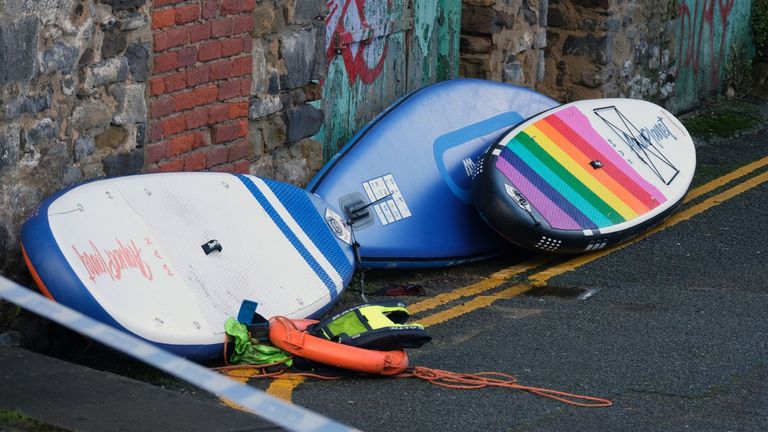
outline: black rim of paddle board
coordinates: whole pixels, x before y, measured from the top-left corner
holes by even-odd
[[[507,194],[505,184],[514,187],[494,166],[500,155],[493,155],[493,150],[519,125],[531,119],[561,107],[561,105],[546,110],[532,116],[509,128],[493,145],[489,146],[483,158],[482,166],[487,168],[479,173],[473,184],[473,201],[483,220],[498,234],[514,244],[531,250],[561,253],[582,253],[594,251],[617,245],[630,240],[662,222],[681,206],[688,191],[677,201],[660,213],[643,222],[623,230],[604,234],[597,233],[587,237],[582,230],[562,230],[551,228],[537,211],[530,213],[522,208],[514,199]],[[548,245],[543,247],[542,242]]]

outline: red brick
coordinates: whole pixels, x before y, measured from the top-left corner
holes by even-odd
[[[153,4],[155,8],[159,8],[163,6],[179,3],[180,3],[185,0],[154,0]]]
[[[174,111],[179,112],[192,108],[198,105],[196,96],[192,90],[178,93],[175,95],[173,95]]]
[[[221,57],[228,57],[240,54],[243,50],[244,37],[239,37],[237,38],[227,38],[221,40]]]
[[[222,164],[227,162],[228,158],[229,151],[226,146],[216,146],[210,148],[206,150],[207,158],[207,167],[210,168],[214,166]]]
[[[164,79],[161,77],[154,76],[156,77],[150,77],[149,81],[150,89],[150,95],[155,96],[160,95],[165,93],[165,86]]]
[[[151,123],[151,127],[150,140],[155,142],[160,140],[164,137],[163,132],[163,123],[160,121],[156,121]]]
[[[166,9],[162,10],[156,10],[152,15],[152,28],[154,29],[170,27],[175,24],[175,9]]]
[[[229,78],[232,74],[233,66],[233,62],[229,59],[221,61],[210,64],[210,80],[217,80]]]
[[[232,14],[252,12],[255,7],[256,0],[222,0],[222,14]]]
[[[202,105],[209,104],[215,101],[217,97],[218,93],[218,89],[216,85],[210,84],[205,86],[197,87],[194,92],[195,96],[197,99],[197,105]]]
[[[228,161],[233,162],[242,159],[247,159],[251,157],[253,153],[252,148],[248,140],[242,139],[234,142],[228,145],[229,152]]]
[[[213,41],[204,42],[200,43],[198,50],[198,60],[202,62],[216,59],[222,57],[222,43],[218,40],[211,40]]]
[[[160,73],[165,72],[173,70],[177,68],[177,64],[178,54],[176,51],[164,53],[154,56],[154,73]]]
[[[178,72],[165,76],[164,80],[165,84],[165,89],[166,93],[171,93],[183,89],[187,87],[186,72]]]
[[[247,100],[242,102],[232,103],[227,105],[228,107],[228,115],[230,119],[243,118],[247,118],[249,110],[249,106]]]
[[[189,86],[195,86],[209,81],[209,65],[203,65],[195,68],[191,68],[187,70],[187,82]]]
[[[166,119],[162,121],[163,127],[163,136],[169,136],[177,134],[186,130],[186,124],[184,116],[174,116]]]
[[[167,156],[165,157],[172,157],[180,155],[191,151],[194,147],[197,137],[197,133],[191,133],[187,134],[183,134],[173,138],[168,141]]]
[[[241,95],[244,96],[250,96],[250,93],[252,85],[252,77],[248,77],[240,80],[241,86]]]
[[[190,42],[194,43],[203,40],[209,39],[211,35],[211,26],[210,22],[205,22],[203,23],[195,24],[189,27],[190,38]]]
[[[254,31],[255,21],[253,15],[243,15],[235,17],[234,21],[233,30],[233,34],[247,33],[251,33]]]
[[[225,81],[220,83],[219,85],[218,100],[222,101],[240,96],[240,89],[241,85],[239,81],[234,80],[232,81]]]
[[[229,173],[233,172],[233,165],[231,164],[223,164],[221,165],[217,165],[210,168],[210,171],[215,172]]]
[[[193,111],[189,112],[185,114],[186,127],[188,130],[197,129],[203,126],[207,125],[208,118],[207,109],[205,108],[198,108]]]
[[[207,167],[206,155],[207,156],[205,152],[197,152],[187,155],[185,155],[183,159],[184,161],[184,171],[199,171]]]
[[[177,172],[182,170],[183,166],[183,159],[178,159],[159,163],[157,169],[159,170],[156,172]]]
[[[166,143],[156,143],[154,144],[150,144],[145,147],[145,164],[153,164],[162,159],[166,158],[166,150],[167,148]]]
[[[219,94],[218,98],[220,101],[235,98],[241,96],[247,96],[250,94],[251,78],[250,77],[243,79],[231,80],[223,82],[219,84]]]
[[[180,6],[176,8],[176,24],[180,25],[195,21],[199,19],[201,14],[200,7],[200,3],[194,2],[196,3],[190,5]]]
[[[185,27],[176,27],[168,30],[167,35],[167,47],[170,48],[180,46],[189,43],[189,29]]]
[[[226,124],[217,124],[212,127],[211,135],[212,143],[217,144],[233,140],[247,136],[248,127],[247,126],[248,121],[244,119],[238,121]]]
[[[219,8],[218,4],[219,4],[220,0],[205,0],[202,6],[202,17],[207,19],[216,16]]]
[[[249,174],[250,168],[250,162],[247,160],[241,160],[234,163],[224,164],[216,166],[211,168],[211,171],[216,172],[239,173],[245,174]]]
[[[253,59],[249,56],[245,56],[232,60],[232,72],[231,76],[238,76],[247,75],[252,73],[252,63]]]
[[[250,35],[246,35],[245,37],[244,35],[243,52],[246,53],[251,53],[253,46],[253,39]]]
[[[157,118],[166,116],[174,113],[174,108],[173,99],[169,97],[165,97],[161,98],[153,98],[150,104],[150,118]]]
[[[208,124],[215,124],[223,122],[229,120],[229,108],[228,104],[216,104],[218,105],[213,105],[208,108]]]
[[[231,18],[225,18],[223,19],[219,19],[212,21],[211,28],[211,36],[214,37],[231,36],[233,32],[234,24],[235,19]]]
[[[189,66],[193,64],[197,61],[197,46],[188,46],[178,51],[177,67]]]
[[[168,34],[165,32],[158,32],[153,35],[153,39],[154,43],[153,50],[156,52],[166,50],[168,47]]]
[[[242,11],[240,10],[243,6],[244,0],[222,0],[222,4],[221,9],[222,14],[229,14],[238,13]]]
[[[250,162],[247,160],[242,160],[237,162],[236,162],[231,165],[230,172],[246,174],[249,174],[250,168]]]

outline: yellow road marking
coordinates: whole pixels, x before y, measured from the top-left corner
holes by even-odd
[[[463,297],[473,296],[490,290],[495,288],[508,279],[514,276],[536,268],[550,262],[557,257],[553,256],[538,256],[532,260],[517,264],[493,273],[487,278],[477,283],[435,296],[431,298],[409,305],[408,310],[412,313],[417,313],[426,311],[440,306]],[[423,324],[421,319],[419,323]]]
[[[295,388],[304,381],[304,377],[298,376],[288,376],[274,379],[271,383],[266,392],[271,395],[275,396],[288,402],[292,402],[292,393]]]
[[[434,314],[419,320],[419,323],[426,327],[439,324],[476,310],[482,308],[486,307],[498,300],[511,298],[519,295],[531,289],[528,285],[516,285],[515,286],[505,289],[497,293],[490,295],[477,296],[462,304]]]
[[[685,203],[689,202],[694,199],[728,183],[736,179],[746,175],[764,166],[768,165],[768,155],[766,157],[746,165],[734,171],[707,183],[697,188],[689,193],[684,200]]]
[[[498,271],[492,274],[486,279],[474,284],[441,294],[426,300],[409,305],[408,310],[413,313],[424,312],[463,297],[473,296],[488,291],[497,287],[507,279],[521,273],[541,266],[553,260],[554,256],[538,256],[534,260],[518,264]],[[701,196],[767,165],[768,165],[768,156],[746,165],[734,171],[709,182],[688,193],[684,202],[689,202]],[[575,258],[564,263],[559,266],[565,272],[576,268],[641,239],[670,225],[670,221],[678,216],[673,216],[664,223],[630,242],[607,250]],[[534,285],[540,285],[557,274],[548,274],[547,271],[537,273],[530,278]],[[422,325],[425,320],[419,320]]]
[[[661,224],[649,230],[630,241],[614,247],[602,251],[587,255],[583,255],[558,265],[553,266],[543,271],[529,277],[529,279],[534,286],[544,285],[551,278],[586,264],[652,235],[664,229],[668,228],[699,214],[731,198],[763,183],[768,181],[768,172],[764,172],[737,185],[686,209],[674,214]]]
[[[586,264],[597,259],[699,214],[750,189],[768,181],[768,172],[765,172],[673,215],[663,223],[630,241],[610,249],[588,255],[583,255],[535,274],[529,277],[533,285],[543,285],[551,278]],[[538,267],[550,261],[552,257],[537,257],[534,261],[518,264],[491,274],[488,278],[475,284],[446,293],[409,306],[413,313],[429,310],[454,300],[488,291],[498,286],[510,277]],[[491,295],[474,297],[467,302],[423,318],[418,321],[426,327],[442,323],[484,307],[488,307],[498,300],[512,298],[530,290],[530,286],[516,285]],[[728,183],[768,164],[768,156],[710,182],[688,193],[685,203]],[[293,390],[305,380],[302,376],[274,380],[266,392],[291,402]]]

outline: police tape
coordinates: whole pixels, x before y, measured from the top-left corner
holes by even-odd
[[[176,377],[235,403],[252,413],[289,431],[314,431],[331,432],[356,430],[304,408],[286,402],[245,384],[232,380],[190,361],[172,354],[131,335],[115,329],[67,307],[50,300],[0,275],[0,298],[56,322]]]

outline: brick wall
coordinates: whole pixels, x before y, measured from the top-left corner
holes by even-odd
[[[149,112],[150,134],[145,156],[145,172],[189,171],[211,170],[247,173],[253,151],[248,141],[248,100],[251,92],[253,60],[251,53],[255,0],[213,0],[195,1],[173,0],[154,0],[154,9],[152,14],[153,48],[153,73],[149,80],[150,102]]]

